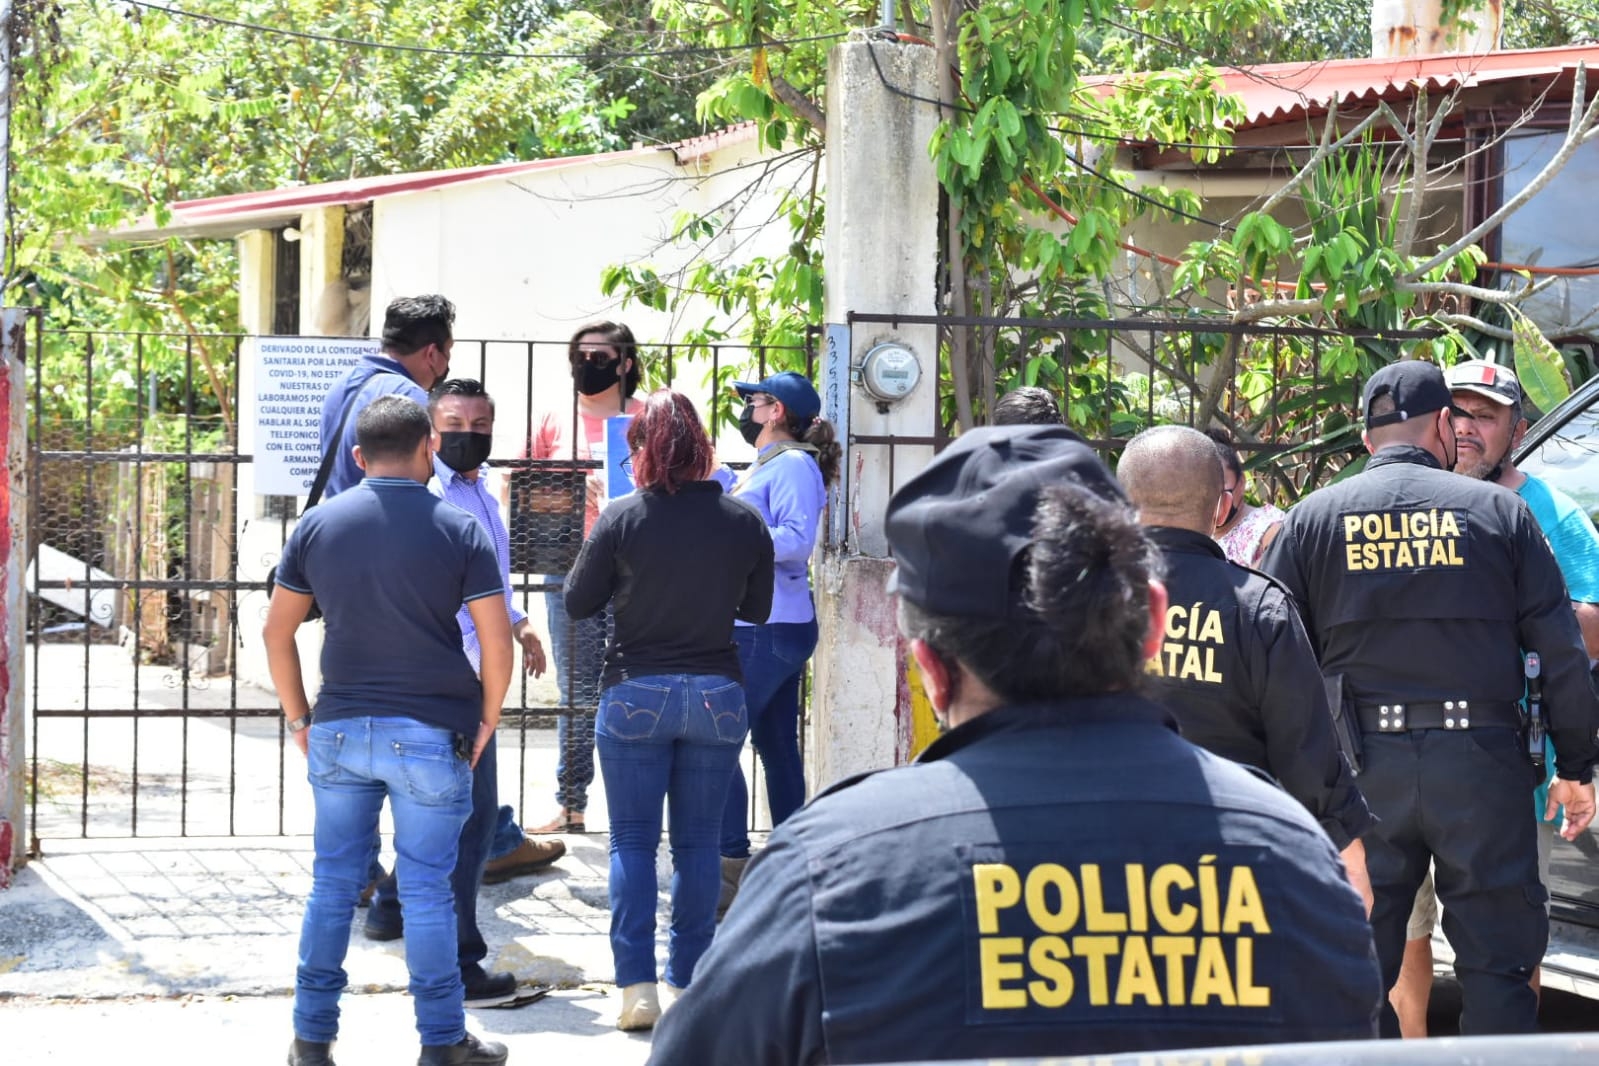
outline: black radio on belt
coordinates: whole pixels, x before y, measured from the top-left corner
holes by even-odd
[[[1537,652],[1527,652],[1524,667],[1527,684],[1527,705],[1528,711],[1527,748],[1529,756],[1540,775],[1545,769],[1545,740],[1546,730],[1541,705],[1541,660]]]

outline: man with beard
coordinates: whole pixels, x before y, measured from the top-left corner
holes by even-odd
[[[1570,497],[1541,480],[1518,470],[1510,458],[1529,427],[1523,413],[1523,393],[1513,369],[1490,361],[1472,359],[1453,367],[1445,374],[1457,412],[1454,422],[1459,454],[1453,470],[1470,477],[1492,482],[1517,493],[1527,504],[1549,544],[1564,577],[1591,664],[1599,656],[1599,535],[1587,514]],[[1404,1037],[1427,1036],[1427,1011],[1433,976],[1431,938],[1437,919],[1437,902],[1430,874],[1420,889],[1407,931],[1404,963],[1392,997]],[[1547,779],[1535,792],[1534,809],[1537,827],[1540,881],[1548,886],[1552,846],[1557,827],[1554,817],[1547,817]],[[1535,967],[1531,986],[1539,988],[1539,974]],[[1554,761],[1546,752],[1546,765]]]
[[[1572,840],[1593,818],[1596,704],[1581,639],[1558,567],[1527,506],[1512,493],[1449,472],[1457,456],[1452,398],[1440,369],[1424,362],[1406,361],[1385,366],[1367,381],[1361,400],[1370,459],[1363,472],[1314,492],[1290,512],[1262,567],[1294,593],[1328,679],[1360,726],[1363,765],[1360,787],[1380,823],[1363,837],[1375,901],[1371,919],[1385,990],[1397,981],[1414,897],[1432,862],[1462,992],[1462,1034],[1535,1032],[1538,1001],[1528,982],[1548,943],[1547,893],[1538,879],[1536,835],[1526,815],[1526,793],[1536,783],[1521,729],[1522,650],[1540,653],[1557,770],[1550,801],[1567,807],[1562,834]],[[1385,1003],[1381,1031],[1399,1036],[1397,1016]]]

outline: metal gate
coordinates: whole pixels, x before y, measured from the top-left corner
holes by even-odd
[[[1141,429],[1157,424],[1222,425],[1231,431],[1261,492],[1286,505],[1313,489],[1362,452],[1357,404],[1365,375],[1388,362],[1410,355],[1443,336],[1440,330],[1366,330],[1237,323],[1215,318],[1044,318],[856,313],[848,315],[851,326],[930,325],[938,327],[940,352],[949,352],[951,331],[962,330],[997,353],[991,379],[1043,386],[1060,400],[1066,422],[1109,460]],[[954,391],[947,356],[940,363],[938,408],[925,435],[851,436],[849,442],[890,448],[890,478],[898,477],[893,459],[896,447],[944,446],[956,421]]]
[[[291,761],[259,647],[266,573],[289,530],[300,501],[240,491],[253,459],[238,449],[241,336],[47,332],[36,321],[30,333],[30,600],[28,613],[31,704],[30,811],[33,837],[271,835],[302,831],[311,823],[305,789],[284,785],[302,771]],[[1004,336],[1016,367],[1066,398],[1068,421],[1110,454],[1144,424],[1220,420],[1234,425],[1264,492],[1287,502],[1310,490],[1358,448],[1355,409],[1361,369],[1432,337],[1422,332],[1353,332],[1198,321],[961,319],[856,314],[852,324],[927,322]],[[509,485],[516,596],[532,618],[543,619],[559,542],[573,543],[572,506],[597,459],[500,458],[490,463]],[[576,404],[565,376],[566,340],[456,341],[451,374],[480,379],[497,400],[500,454],[507,436],[526,442],[539,409],[576,420]],[[642,344],[643,388],[670,384],[694,397],[716,438],[735,418],[728,382],[779,367],[814,371],[814,344],[794,349]],[[501,778],[515,774],[518,809],[551,783],[554,752],[543,728],[561,716],[593,715],[592,698],[521,676],[503,720],[518,735],[518,759],[502,753]],[[953,425],[946,365],[940,375],[938,413],[923,435],[850,436],[850,446],[939,446]],[[552,520],[544,502],[565,498]]]
[[[286,738],[258,645],[267,573],[297,514],[300,500],[242,492],[254,457],[239,450],[241,336],[49,331],[35,319],[29,332],[29,601],[27,614],[30,723],[29,806],[32,850],[47,838],[282,835],[306,832],[311,823],[308,792],[296,785],[304,770],[289,759]],[[572,541],[572,504],[581,509],[582,481],[602,463],[589,457],[531,458],[490,462],[507,486],[513,538],[513,589],[523,609],[542,624],[561,545]],[[530,440],[539,411],[576,420],[575,398],[565,376],[567,340],[460,341],[453,348],[451,375],[479,378],[498,403],[497,437]],[[641,345],[642,387],[672,386],[692,396],[716,439],[737,417],[728,383],[777,369],[813,370],[814,348],[755,348],[735,344]],[[518,809],[535,814],[549,802],[537,792],[552,783],[553,747],[545,730],[559,717],[593,716],[593,705],[572,679],[565,694],[553,683],[553,669],[538,683],[518,672],[502,723],[518,737],[517,759],[501,750],[501,781],[515,773]],[[535,503],[565,494],[565,512]]]

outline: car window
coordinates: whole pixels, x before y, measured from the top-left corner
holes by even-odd
[[[1574,416],[1563,426],[1516,463],[1523,472],[1538,476],[1570,496],[1591,516],[1599,514],[1599,401]]]

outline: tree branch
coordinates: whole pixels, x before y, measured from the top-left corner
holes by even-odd
[[[780,75],[768,73],[774,98],[787,106],[799,117],[811,126],[819,133],[825,135],[826,124],[825,113],[811,99]]]
[[[1494,289],[1454,282],[1397,282],[1396,288],[1406,292],[1454,295],[1487,303],[1504,304],[1516,304],[1541,291],[1562,278],[1558,276],[1552,276],[1538,282],[1530,283],[1521,290]]]
[[[1335,140],[1328,140],[1336,130],[1337,111],[1335,106],[1329,110],[1321,144],[1306,164],[1265,201],[1257,213],[1268,213],[1272,210],[1303,183],[1327,156],[1346,145],[1369,129],[1379,116],[1379,112],[1370,113],[1348,132]]]
[[[1555,154],[1534,179],[1480,223],[1452,244],[1421,264],[1413,267],[1400,277],[1399,281],[1414,281],[1443,265],[1493,231],[1544,188],[1569,161],[1578,149],[1599,131],[1599,95],[1584,108],[1586,96],[1586,65],[1580,62],[1575,69],[1570,118],[1566,137]]]
[[[1511,330],[1488,323],[1472,315],[1460,313],[1434,315],[1434,320],[1442,324],[1459,328],[1470,328],[1499,339],[1513,341],[1515,336]]]

